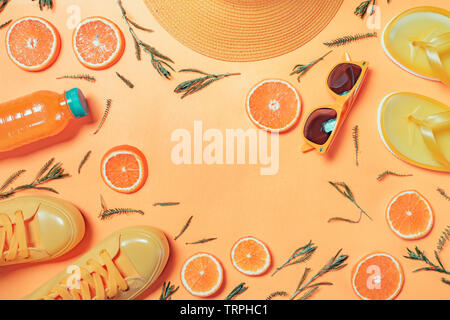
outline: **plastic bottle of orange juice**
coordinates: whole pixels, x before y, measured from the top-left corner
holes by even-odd
[[[88,107],[87,102],[82,92],[79,89],[75,88],[61,94],[50,91],[38,91],[20,98],[0,104],[0,152],[8,151],[33,142],[52,136],[59,134],[69,123],[73,118],[81,118],[88,115]]]

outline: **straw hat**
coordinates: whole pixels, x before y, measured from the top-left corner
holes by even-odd
[[[200,53],[213,58],[228,61],[253,61],[276,57],[295,50],[314,38],[317,34],[327,26],[339,9],[344,0],[144,0],[150,10],[162,26],[179,41],[188,47]]]

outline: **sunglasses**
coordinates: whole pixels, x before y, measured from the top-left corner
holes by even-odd
[[[303,132],[303,137],[305,142],[302,148],[302,152],[307,152],[315,149],[322,154],[326,152],[330,147],[348,115],[354,103],[367,74],[368,66],[368,62],[352,62],[346,53],[344,60],[333,67],[327,78],[327,87],[332,95],[335,99],[335,103],[331,105],[323,106],[313,109],[305,122]]]

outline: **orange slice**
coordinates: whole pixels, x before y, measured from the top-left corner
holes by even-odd
[[[397,296],[402,288],[404,281],[403,271],[398,261],[390,255],[385,253],[373,253],[362,259],[354,268],[352,278],[352,285],[355,292],[361,299],[368,300],[392,300]]]
[[[248,95],[246,103],[247,113],[253,123],[257,125],[258,127],[271,132],[283,132],[288,130],[297,123],[300,116],[301,108],[301,100],[299,94],[293,86],[287,82],[282,80],[265,80],[255,86]]]
[[[56,60],[59,55],[61,46],[61,41],[60,36],[56,28],[49,22],[41,18],[35,17],[24,17],[13,23],[9,29],[6,36],[6,44],[8,56],[16,65],[25,70],[35,72],[44,70],[51,66]]]
[[[104,156],[101,163],[101,174],[104,181],[111,189],[123,193],[132,193],[138,191],[144,184],[148,175],[148,168],[146,159],[144,155],[141,151],[134,147],[126,145],[115,147],[108,151]]]
[[[257,239],[252,237],[246,237],[237,241],[233,247],[231,253],[231,259],[234,267],[239,271],[244,274],[253,276],[260,275],[267,271],[271,263],[271,257],[269,251],[267,247],[264,243]]]
[[[125,47],[125,42],[123,34],[116,24],[106,18],[98,17],[92,17],[81,21],[75,30],[73,36],[73,49],[79,61],[88,68],[96,70],[102,70],[110,67],[116,63],[122,57]]]
[[[416,191],[411,190],[400,193],[392,199],[387,208],[386,213],[386,219],[391,229],[400,237],[404,239],[418,239],[423,237],[431,231],[434,221],[433,212],[430,205],[426,199]]]
[[[181,273],[181,278],[183,285],[192,295],[202,297],[207,297],[212,295],[218,291],[222,284],[223,280],[223,269],[219,261],[212,255],[205,253],[199,253],[188,259],[183,266]]]

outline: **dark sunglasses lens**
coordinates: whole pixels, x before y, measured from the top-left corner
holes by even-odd
[[[339,95],[345,95],[354,87],[360,76],[362,71],[361,67],[357,65],[348,63],[343,63],[336,66],[332,71],[329,76],[328,81],[328,85],[330,89],[334,92]]]
[[[328,108],[322,108],[318,109],[311,113],[305,124],[304,131],[304,136],[310,141],[316,144],[321,145],[325,144],[328,140],[335,128],[336,127],[337,113],[334,109]]]

